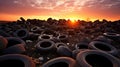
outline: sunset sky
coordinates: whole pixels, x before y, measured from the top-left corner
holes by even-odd
[[[82,20],[86,20],[88,18],[91,20],[101,19],[99,20],[105,19],[114,21],[115,20],[119,20],[120,18],[120,0],[0,0],[0,20],[7,20],[11,21],[15,20],[14,21],[20,18],[20,17],[24,17],[26,19],[30,18],[31,19],[45,19],[45,20],[50,17],[56,19],[68,19],[75,20],[79,19]]]

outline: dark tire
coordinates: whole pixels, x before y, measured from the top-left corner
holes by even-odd
[[[15,45],[20,44],[25,46],[26,44],[22,39],[15,37],[9,37],[7,38],[8,42],[7,47],[9,47]]]
[[[41,28],[36,26],[32,28],[31,27],[31,32],[41,34],[43,30],[44,29],[39,29]]]
[[[6,48],[8,43],[7,39],[2,36],[0,36],[0,50],[5,49]]]
[[[103,42],[97,41],[93,41],[89,44],[89,48],[92,49],[104,51],[108,53],[113,55],[117,55],[117,53],[118,53],[116,48],[110,44]]]
[[[54,38],[50,35],[43,34],[39,36],[38,39],[41,40],[52,40]]]
[[[120,60],[119,60],[113,56],[105,52],[96,50],[86,50],[81,52],[77,55],[76,60],[80,66],[81,67],[120,67]]]
[[[0,36],[7,37],[11,37],[11,35],[1,30],[0,31]]]
[[[31,27],[31,32],[35,32],[39,31],[40,28],[36,26],[32,28]]]
[[[56,48],[57,48],[61,46],[67,46],[65,43],[59,42],[55,44]]]
[[[76,61],[73,59],[69,57],[57,57],[59,58],[55,58],[50,60],[41,66],[44,67],[76,67]]]
[[[73,50],[72,52],[72,56],[75,60],[77,55],[77,54],[85,50],[89,50],[87,49],[75,49],[77,50]]]
[[[120,34],[114,33],[103,33],[103,35],[111,39],[113,39],[120,38]]]
[[[53,36],[57,36],[57,33],[54,31],[50,29],[46,29],[40,34],[52,35]]]
[[[27,29],[19,29],[15,31],[14,34],[15,37],[18,37],[22,39],[26,39],[29,35],[29,31],[28,33]]]
[[[17,54],[6,54],[8,55],[4,55],[0,56],[0,66],[6,67],[10,66],[8,67],[35,67],[35,65],[32,59],[29,57],[25,55]]]
[[[64,46],[61,46],[57,48],[57,53],[61,56],[67,56],[72,57],[72,52],[68,47]]]
[[[103,33],[104,36],[110,39],[112,39],[112,40],[117,42],[120,43],[119,40],[120,42],[120,34],[114,33]]]
[[[26,51],[23,45],[19,44],[12,46],[7,48],[3,50],[2,51],[3,54],[21,54],[25,52]]]
[[[37,48],[39,52],[43,53],[46,52],[44,53],[52,51],[55,49],[55,43],[53,41],[49,40],[41,40],[43,41],[39,41],[36,45],[36,49]]]
[[[68,42],[68,36],[66,35],[60,35],[56,38],[60,41],[63,42]]]
[[[37,38],[41,35],[36,33],[30,32],[29,31],[29,35],[28,39],[34,41],[39,39]]]
[[[111,44],[112,40],[104,36],[99,36],[92,41],[99,41]]]
[[[88,43],[78,43],[75,45],[75,49],[88,49]]]

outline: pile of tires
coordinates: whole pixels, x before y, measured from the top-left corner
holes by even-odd
[[[60,40],[61,36],[59,39],[60,41],[56,43],[55,43],[54,47],[55,46],[57,50],[56,51],[57,55],[58,53],[58,57],[56,58],[51,59],[45,63],[44,62],[43,67],[60,67],[62,65],[64,67],[119,67],[120,65],[120,61],[116,56],[118,55],[118,51],[115,47],[111,45],[112,40],[104,36],[99,36],[96,38],[90,41],[87,41],[86,39],[80,42],[75,44],[74,49],[75,50],[71,50],[68,46],[65,41],[66,41],[66,37],[64,36],[62,40]],[[73,64],[75,65],[69,65],[71,61],[71,60],[69,60],[65,61],[66,58],[70,58],[74,60],[74,62],[72,61],[72,63],[70,64],[75,63]]]
[[[120,67],[120,60],[113,56],[105,52],[96,50],[86,50],[81,52],[77,55],[76,60],[79,65],[79,67]]]
[[[6,54],[8,55],[4,55],[0,56],[0,66],[6,67],[10,66],[11,67],[36,67],[35,64],[32,59],[28,56],[20,54]]]
[[[16,37],[7,37],[7,38],[0,36],[0,40],[1,38],[0,43],[0,49],[2,50],[0,50],[2,54],[17,54],[24,53],[26,51],[25,47],[26,43],[21,39]]]
[[[44,67],[76,67],[76,61],[73,59],[69,57],[56,57],[58,58],[54,58],[50,60],[41,66]]]

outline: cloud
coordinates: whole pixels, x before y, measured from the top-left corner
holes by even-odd
[[[56,5],[56,1],[58,0],[27,0],[28,3],[31,7],[41,9],[53,9]]]
[[[8,11],[7,9],[3,9],[6,8],[12,8],[16,7],[18,11],[18,7],[20,11],[23,10],[27,10],[32,11],[30,10],[35,9],[33,10],[37,12],[42,11],[46,11],[46,10],[50,12],[55,12],[53,13],[57,12],[55,13],[59,12],[57,13],[72,12],[79,12],[84,10],[85,8],[87,12],[88,11],[91,11],[89,10],[96,11],[97,8],[98,11],[102,11],[103,12],[109,10],[107,11],[114,12],[114,13],[120,9],[117,8],[120,8],[120,0],[0,0],[0,9],[2,6],[2,10],[4,13],[4,10]],[[14,9],[13,9],[14,11],[16,10]],[[13,10],[9,10],[10,11],[11,11]]]
[[[23,4],[23,0],[13,0],[13,4],[16,4],[21,6],[25,6],[25,1]]]
[[[57,8],[61,8],[62,10],[59,11],[79,11],[83,8],[92,8],[99,7],[99,9],[103,9],[110,8],[117,5],[120,5],[120,0],[113,0],[115,1],[111,0],[27,0],[28,3],[31,7],[39,9],[43,9],[56,10]]]

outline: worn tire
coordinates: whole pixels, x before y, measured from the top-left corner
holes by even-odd
[[[72,57],[72,51],[66,46],[61,46],[57,48],[57,53],[61,56],[67,56]]]
[[[120,38],[120,34],[114,33],[103,33],[103,35],[111,39],[113,39]]]
[[[42,67],[76,67],[76,61],[73,59],[69,57],[57,57],[59,58],[55,58],[50,60],[42,65]]]
[[[0,50],[5,49],[6,48],[8,43],[7,39],[2,36],[0,36]]]
[[[65,43],[59,42],[55,44],[56,48],[57,48],[61,46],[67,46]]]
[[[55,43],[53,41],[49,40],[41,40],[43,41],[39,41],[36,45],[36,49],[37,48],[39,52],[44,54],[44,53],[52,51],[55,49]]]
[[[116,48],[110,44],[103,42],[97,41],[93,41],[89,44],[89,48],[92,49],[104,51],[108,53],[113,55],[117,55],[117,53],[118,53]]]
[[[8,55],[4,55],[0,56],[0,66],[6,67],[10,66],[8,67],[35,67],[35,64],[31,58],[25,55],[17,54],[6,54]]]
[[[64,34],[57,36],[57,39],[62,42],[68,42],[68,36],[66,35],[62,35]]]
[[[40,28],[40,27],[34,26],[36,27],[31,28],[31,32],[41,34],[43,30],[43,29]]]
[[[3,50],[2,51],[3,54],[20,54],[25,52],[26,51],[23,45],[19,44],[12,46],[7,48]]]
[[[105,52],[96,50],[85,50],[87,51],[83,51],[78,54],[76,58],[76,60],[78,63],[80,67],[120,67],[120,60],[119,60],[113,56]]]
[[[89,50],[87,49],[76,49],[72,51],[72,56],[75,60],[77,55],[77,54],[85,50]]]
[[[53,36],[57,36],[57,33],[54,31],[50,29],[46,29],[40,34],[52,35]]]
[[[75,49],[88,49],[88,43],[84,43],[80,42],[82,43],[78,43],[75,45]]]
[[[0,36],[7,37],[11,37],[11,35],[1,30],[0,31]]]
[[[22,39],[26,39],[29,35],[29,31],[28,33],[27,29],[19,29],[14,32],[14,36]]]
[[[26,44],[22,39],[15,37],[7,37],[8,42],[7,47],[9,47],[15,45],[20,44],[25,46]]]
[[[112,40],[104,36],[99,36],[92,41],[99,41],[111,44]]]
[[[36,33],[30,32],[29,31],[29,35],[28,39],[34,41],[39,39],[37,38],[41,35]]]
[[[39,36],[38,39],[41,40],[52,40],[54,38],[50,35],[43,34]]]

